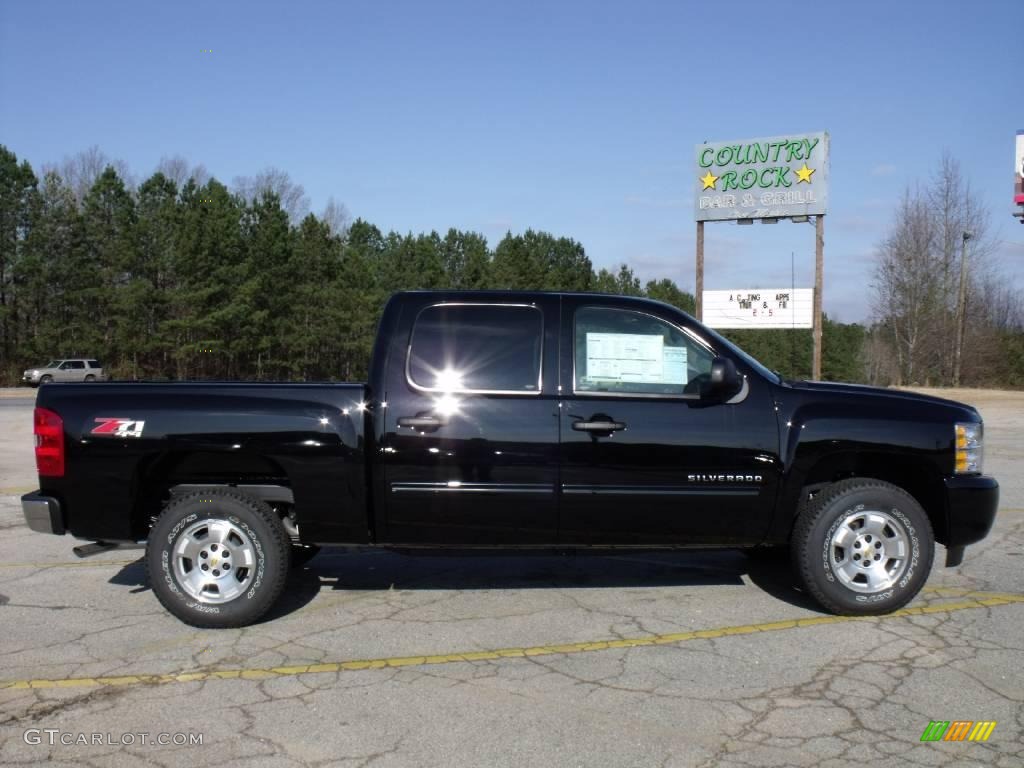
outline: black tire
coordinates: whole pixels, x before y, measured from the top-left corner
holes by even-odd
[[[45,375],[40,378],[39,385],[51,383],[53,379],[51,375]]]
[[[822,490],[800,511],[790,544],[795,573],[807,592],[826,610],[840,615],[878,615],[896,610],[910,602],[922,588],[931,570],[935,548],[932,528],[928,516],[915,499],[897,486],[875,479],[853,478],[835,483]]]
[[[208,490],[188,494],[175,499],[162,513],[151,530],[146,551],[146,563],[152,589],[163,606],[183,622],[201,628],[235,628],[252,624],[268,611],[283,591],[290,567],[291,551],[289,539],[279,518],[268,505],[238,492],[226,490]],[[176,548],[183,537],[188,537],[187,552],[200,548],[194,559],[176,554]],[[205,581],[201,589],[187,578],[194,570],[197,578]],[[203,529],[205,523],[213,523],[225,536],[218,537],[218,530]],[[240,556],[251,563],[251,567],[235,566]],[[212,577],[199,572],[200,563],[208,567],[201,569]]]
[[[320,546],[316,545],[308,545],[292,544],[291,551],[291,566],[293,569],[303,566],[312,560],[321,550]]]
[[[85,376],[84,381],[84,382],[88,383],[92,383],[96,381],[96,379],[95,375],[90,374]]]

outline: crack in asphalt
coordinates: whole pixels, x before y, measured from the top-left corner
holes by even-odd
[[[162,674],[141,674],[0,681],[0,690],[147,685],[233,679],[251,680],[364,670],[424,666],[516,658],[529,658],[664,645],[674,645],[686,642],[851,622],[878,624],[896,619],[916,617],[1024,603],[1024,595],[977,592],[968,592],[967,599],[956,602],[907,607],[882,616],[823,616],[638,637],[439,654],[383,658],[257,668],[216,669],[198,665],[193,671]],[[245,661],[242,656],[232,661]]]

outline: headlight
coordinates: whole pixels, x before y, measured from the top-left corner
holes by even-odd
[[[982,473],[983,445],[983,423],[956,423],[955,428],[955,472],[959,474],[968,473]]]

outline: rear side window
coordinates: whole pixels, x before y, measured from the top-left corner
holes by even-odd
[[[414,324],[407,362],[407,377],[411,385],[422,390],[438,392],[472,392],[514,394],[540,394],[543,317],[540,309],[526,305],[453,304],[430,306],[421,311]]]
[[[575,352],[575,393],[583,393],[632,395],[698,397],[701,383],[709,377],[713,353],[674,325],[644,313],[610,308],[586,307],[576,311],[574,340]]]
[[[102,367],[98,360],[90,360],[88,361],[87,361],[90,368],[93,368],[98,369]]]

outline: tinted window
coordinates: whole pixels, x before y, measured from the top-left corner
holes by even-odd
[[[465,305],[441,305],[426,308],[418,316],[413,328],[408,361],[408,372],[411,382],[421,388],[438,391],[460,391],[471,390],[538,393],[541,364],[542,314],[537,308],[525,306]]]
[[[59,370],[67,370],[71,368],[72,367],[70,362],[64,362],[59,366]]]
[[[84,361],[71,361],[70,366],[73,369],[84,369],[85,365]]]
[[[689,396],[698,396],[701,377],[709,374],[713,357],[712,352],[671,324],[646,314],[616,309],[590,307],[577,310],[575,321],[575,392]]]
[[[96,360],[89,360],[88,363],[89,367],[94,368],[101,368],[101,364]]]

